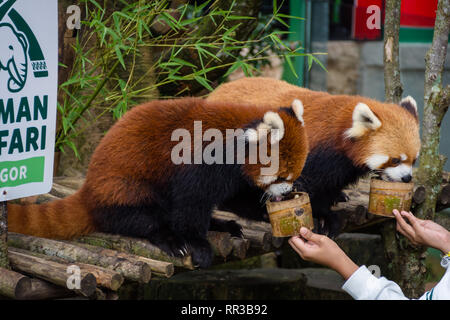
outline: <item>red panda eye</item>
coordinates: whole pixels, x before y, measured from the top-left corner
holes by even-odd
[[[401,159],[399,158],[392,158],[391,163],[395,165],[399,164],[401,161]]]

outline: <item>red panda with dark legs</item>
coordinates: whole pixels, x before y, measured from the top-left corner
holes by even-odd
[[[273,106],[285,104],[294,99],[300,99],[305,107],[304,116],[310,150],[301,177],[294,183],[298,189],[309,193],[314,217],[323,222],[315,226],[319,232],[334,236],[340,231],[339,219],[331,214],[330,207],[341,197],[343,188],[371,171],[378,171],[384,179],[408,182],[412,179],[412,166],[418,156],[420,148],[419,123],[416,103],[412,97],[404,98],[399,105],[381,102],[360,96],[332,95],[325,92],[318,92],[299,87],[276,79],[256,77],[254,78],[245,78],[223,84],[211,93],[207,100],[213,101],[246,103],[255,105],[268,104]],[[227,200],[219,208],[236,212],[247,210],[246,206],[254,210],[253,203],[261,196],[256,192],[250,192],[244,197],[240,196]]]
[[[202,267],[210,266],[212,258],[212,252],[206,237],[213,207],[243,190],[250,188],[258,189],[272,196],[279,196],[291,190],[293,183],[301,173],[307,155],[308,145],[302,118],[303,106],[298,100],[287,108],[257,106],[243,106],[239,104],[211,102],[201,99],[188,98],[175,100],[156,101],[133,108],[109,130],[93,154],[88,170],[85,183],[77,193],[67,198],[46,204],[22,206],[8,203],[10,231],[50,238],[68,239],[95,231],[99,231],[146,238],[170,254],[178,256],[191,252],[194,263]],[[201,121],[201,146],[206,147],[205,136],[209,129],[215,130],[225,137],[228,129],[242,132],[234,136],[231,142],[223,139],[223,151],[230,144],[235,145],[242,139],[245,145],[261,145],[265,139],[269,141],[268,153],[275,155],[275,146],[278,146],[278,170],[269,175],[261,175],[262,169],[267,168],[267,164],[249,162],[247,148],[244,163],[219,161],[228,158],[211,152],[218,161],[211,163],[204,160],[176,164],[173,160],[173,150],[180,142],[173,134],[178,128],[186,131],[192,138],[188,145],[192,151],[195,146],[195,131],[196,121]],[[194,160],[194,151],[187,159]]]

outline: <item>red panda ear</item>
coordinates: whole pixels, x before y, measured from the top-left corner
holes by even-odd
[[[304,107],[301,101],[297,99],[294,99],[292,103],[292,108],[298,120],[304,125],[303,112],[304,114]]]
[[[417,119],[418,119],[418,115],[417,104],[414,98],[410,96],[406,96],[408,97],[403,98],[400,103],[400,106],[404,108],[409,112]]]
[[[382,126],[381,122],[378,118],[372,111],[367,104],[363,103],[358,103],[355,107],[353,111],[352,120],[352,127],[348,129],[343,133],[346,138],[355,139],[359,138],[363,136],[370,130],[376,130]]]
[[[254,143],[260,140],[264,137],[267,137],[270,132],[271,138],[270,143],[273,144],[280,141],[284,135],[284,125],[283,121],[278,113],[269,111],[264,114],[262,121],[257,124],[256,128],[251,128],[246,130],[245,133],[246,140]]]

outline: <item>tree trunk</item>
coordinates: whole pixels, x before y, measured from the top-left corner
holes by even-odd
[[[385,92],[385,100],[388,102],[399,103],[403,92],[402,85],[400,79],[399,54],[399,41],[400,19],[400,14],[401,0],[386,0],[385,9],[384,43],[384,70]]]
[[[419,205],[414,208],[415,215],[423,219],[433,219],[437,201],[441,189],[442,177],[442,171],[445,160],[439,153],[440,129],[441,122],[449,104],[449,87],[442,89],[442,75],[448,42],[448,37],[450,25],[450,0],[439,0],[432,45],[426,56],[425,89],[425,97],[422,138],[422,146],[420,156],[420,166],[415,181],[421,192],[423,200]],[[397,238],[395,221],[385,223],[382,231],[387,258],[392,261],[388,276],[399,284],[406,296],[416,298],[423,294],[426,270],[425,266],[426,248],[412,246],[405,237]],[[386,1],[385,48],[385,69],[386,101],[398,102],[401,96],[398,59],[398,37],[397,21],[391,19],[400,19],[396,14],[400,7],[400,1]],[[397,33],[397,41],[393,38]]]
[[[9,269],[8,250],[7,241],[8,229],[7,206],[6,200],[2,202],[0,202],[0,268],[2,268]]]

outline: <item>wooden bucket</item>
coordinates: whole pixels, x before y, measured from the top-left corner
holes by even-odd
[[[411,206],[413,193],[414,183],[390,182],[373,178],[371,180],[370,189],[369,206],[368,211],[373,214],[388,217],[394,217],[392,212],[395,208],[400,211],[409,211]]]
[[[312,229],[314,227],[312,214],[312,210],[309,197],[307,193],[299,192],[292,192],[293,198],[288,200],[276,202],[267,201],[266,205],[272,228],[272,234],[276,237],[288,237],[298,235],[301,227],[303,226]]]

